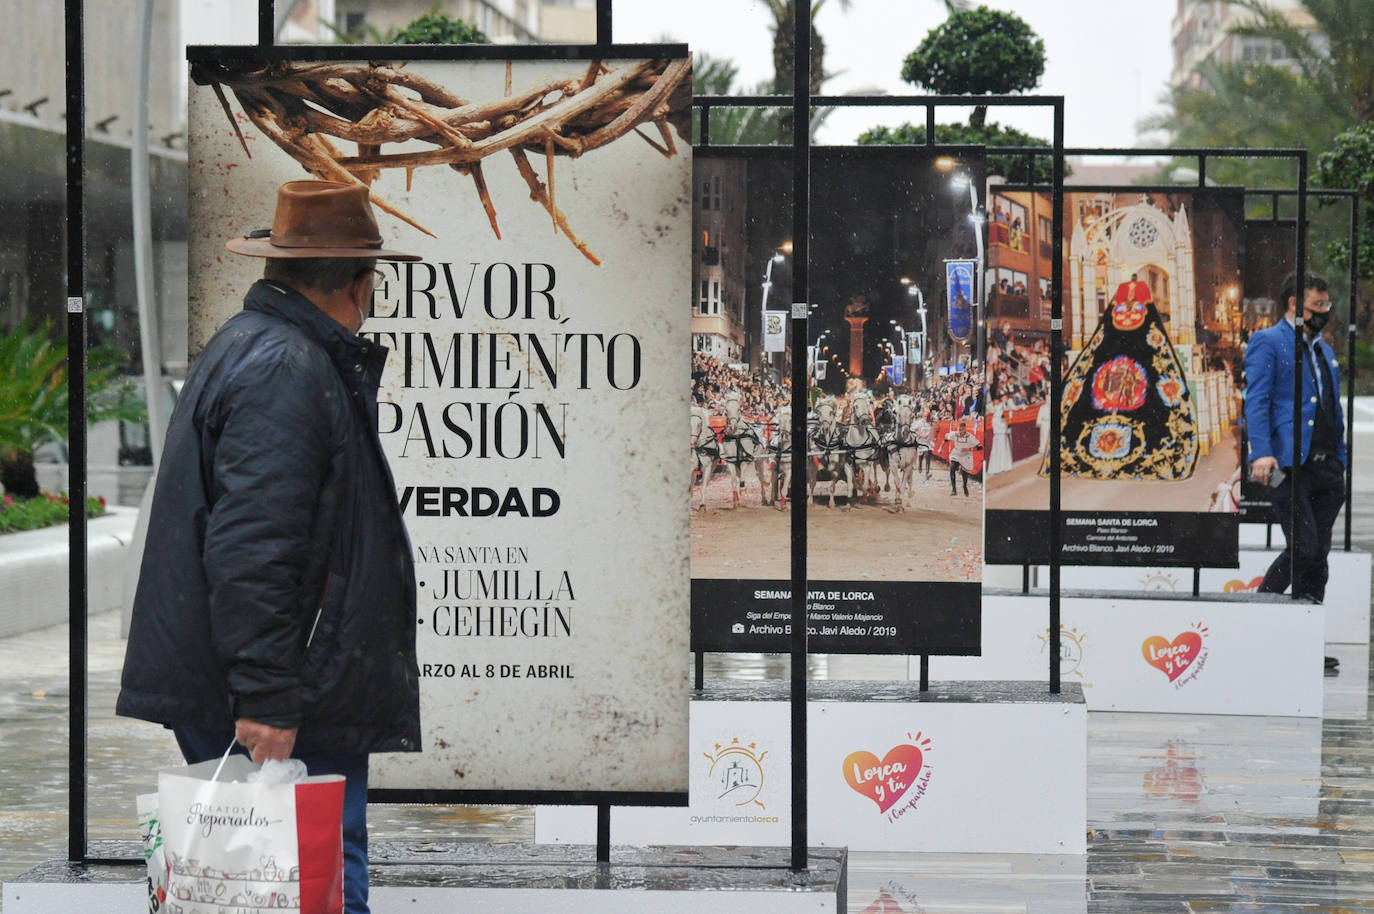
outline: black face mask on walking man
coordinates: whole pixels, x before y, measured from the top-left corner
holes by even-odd
[[[1307,327],[1313,335],[1319,334],[1326,325],[1330,317],[1330,311],[1312,312],[1305,317],[1304,322]]]

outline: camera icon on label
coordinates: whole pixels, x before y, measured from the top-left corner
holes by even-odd
[[[745,633],[745,627],[743,623],[736,622],[732,626],[731,630],[733,634],[741,634]]]

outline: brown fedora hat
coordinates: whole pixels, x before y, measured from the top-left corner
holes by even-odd
[[[255,231],[246,236],[229,240],[226,244],[228,250],[241,255],[270,258],[363,258],[400,261],[419,261],[421,256],[384,250],[379,229],[368,199],[369,190],[362,185],[315,180],[285,182],[278,190],[277,205],[272,229]]]

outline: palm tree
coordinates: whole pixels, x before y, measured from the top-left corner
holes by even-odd
[[[11,332],[0,337],[0,486],[13,495],[26,498],[40,494],[32,458],[35,448],[49,442],[66,442],[68,429],[68,351],[65,338],[57,337],[50,326],[34,326],[25,319]],[[134,422],[146,421],[146,412],[130,383],[120,375],[122,358],[111,349],[97,348],[87,353],[87,421],[92,425],[111,418]]]
[[[1374,123],[1374,56],[1367,50],[1374,45],[1374,0],[1304,0],[1286,15],[1261,0],[1234,0],[1253,15],[1250,21],[1232,29],[1232,35],[1277,43],[1286,55],[1279,62],[1223,62],[1200,68],[1201,86],[1176,88],[1168,97],[1169,112],[1146,121],[1143,127],[1167,129],[1174,143],[1184,146],[1305,147],[1317,165],[1337,144],[1337,137],[1359,125]],[[1292,162],[1269,159],[1219,159],[1208,163],[1208,174],[1218,182],[1257,187],[1292,186],[1297,178]],[[1317,269],[1338,269],[1348,264],[1345,222],[1338,212],[1319,208],[1313,215],[1312,249]],[[1366,223],[1362,230],[1361,249],[1374,245],[1374,228]],[[1374,276],[1374,264],[1363,264],[1362,274]],[[1320,184],[1321,169],[1313,169],[1314,184]],[[1364,206],[1371,206],[1371,195],[1365,195]],[[1339,177],[1327,178],[1336,183],[1346,183]]]
[[[1368,50],[1374,42],[1374,0],[1301,0],[1297,16],[1288,16],[1260,0],[1236,0],[1236,5],[1250,11],[1254,19],[1231,30],[1237,36],[1276,42],[1285,51],[1286,59],[1276,63],[1237,62],[1214,64],[1201,68],[1202,86],[1176,88],[1168,98],[1169,113],[1145,121],[1145,128],[1165,128],[1178,145],[1303,146],[1316,153],[1329,147],[1334,137],[1357,124],[1374,120],[1374,57]],[[1272,166],[1258,168],[1235,165],[1216,175],[1236,179],[1272,176]]]
[[[1374,0],[1301,0],[1300,7],[1311,20],[1312,28],[1300,27],[1295,21],[1261,0],[1237,0],[1237,5],[1252,12],[1256,19],[1233,30],[1236,35],[1275,41],[1282,45],[1305,82],[1316,90],[1332,114],[1353,117],[1353,122],[1365,123],[1374,120],[1374,56],[1369,52],[1374,38]]]
[[[721,107],[712,109],[710,125],[711,146],[739,145],[767,145],[779,143],[782,138],[776,109],[752,107]],[[735,84],[739,69],[731,60],[698,53],[693,56],[693,95],[739,95]],[[761,83],[745,94],[762,95],[770,94],[770,84]],[[693,126],[695,131],[697,122],[694,117]]]
[[[795,0],[764,0],[774,21],[773,29],[773,54],[774,70],[773,93],[791,95],[795,76],[795,43],[796,11]],[[813,27],[811,39],[809,80],[810,90],[813,95],[819,93],[826,75],[824,69],[824,40],[814,28],[814,21],[828,0],[811,0],[811,12]],[[969,8],[969,0],[941,0],[948,13]],[[837,0],[840,9],[846,12],[850,9],[851,0]]]

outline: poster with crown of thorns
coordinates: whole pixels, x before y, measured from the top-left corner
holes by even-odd
[[[498,59],[436,60],[436,49],[368,48],[368,58],[333,59],[351,49],[192,48],[189,105],[191,353],[237,310],[263,262],[227,253],[225,241],[270,226],[280,184],[309,177],[367,185],[386,249],[421,255],[417,263],[379,262],[380,275],[360,337],[390,350],[375,417],[411,540],[417,586],[416,625],[424,751],[376,756],[371,786],[407,790],[683,793],[687,782],[689,575],[683,444],[688,428],[689,314],[683,299],[691,280],[691,62],[683,46],[617,47],[626,57],[594,56],[594,48],[512,47]]]

